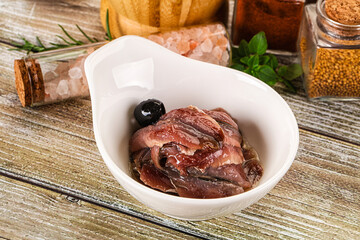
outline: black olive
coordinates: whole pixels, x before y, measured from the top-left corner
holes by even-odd
[[[134,111],[134,116],[138,123],[143,127],[156,123],[162,115],[166,113],[164,105],[161,101],[154,99],[149,99],[145,101],[144,101],[137,105]]]

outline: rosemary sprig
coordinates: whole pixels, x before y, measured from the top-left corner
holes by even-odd
[[[104,39],[111,41],[113,39],[110,31],[109,22],[109,9],[107,9],[106,16],[106,25],[107,37]]]
[[[58,24],[62,31],[68,39],[60,35],[56,35],[63,43],[56,43],[50,42],[51,47],[46,47],[42,42],[38,36],[36,36],[36,45],[27,40],[26,38],[22,37],[23,43],[19,43],[14,41],[11,44],[15,47],[7,50],[22,51],[26,51],[28,55],[29,52],[36,53],[41,52],[69,47],[73,46],[86,44],[83,41],[77,40],[69,34],[66,30],[62,25]],[[105,40],[111,41],[113,39],[111,33],[109,25],[109,12],[107,9],[106,20],[106,33]],[[88,41],[92,43],[100,41],[95,38],[91,38],[76,24],[77,28]]]

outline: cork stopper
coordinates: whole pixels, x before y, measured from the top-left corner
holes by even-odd
[[[337,22],[348,25],[360,25],[360,0],[326,0],[325,3],[325,10],[328,17]]]
[[[45,96],[45,92],[44,81],[40,65],[33,59],[27,59],[27,61],[26,65],[28,68],[30,74],[31,80],[33,103],[40,103],[44,102]]]
[[[40,65],[33,59],[27,59],[26,62],[22,59],[18,59],[14,61],[15,83],[18,94],[20,101],[24,107],[31,106],[35,104],[44,102],[45,96],[45,92],[44,81]]]
[[[22,59],[16,59],[14,62],[15,82],[17,92],[21,103],[23,107],[28,106],[30,106],[32,102],[32,97],[31,84],[29,74],[24,60]]]

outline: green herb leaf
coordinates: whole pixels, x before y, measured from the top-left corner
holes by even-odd
[[[240,57],[242,57],[249,56],[250,54],[249,45],[247,41],[243,40],[242,39],[239,45],[238,52],[238,53]]]
[[[292,64],[287,67],[287,71],[284,73],[283,77],[287,80],[292,80],[301,76],[303,72],[301,66],[298,64]]]
[[[246,65],[250,65],[248,63],[250,58],[246,56],[247,57],[243,57],[240,59],[240,63],[242,63]]]
[[[59,35],[55,35],[65,43],[52,43],[50,42],[51,47],[47,47],[43,44],[39,38],[40,37],[36,37],[36,40],[37,44],[34,44],[30,42],[26,39],[22,37],[21,39],[22,39],[24,43],[22,44],[15,42],[10,43],[15,47],[7,50],[25,51],[28,53],[32,52],[36,53],[37,52],[41,52],[63,48],[70,47],[76,45],[82,45],[85,43],[84,42],[77,40],[70,35],[60,24],[59,26],[61,29],[65,34],[72,42],[71,42],[67,40],[63,37]],[[99,41],[95,38],[90,38],[77,24],[76,26],[81,33],[91,42],[97,42]],[[107,29],[110,31],[108,24],[108,20],[107,23]]]
[[[107,9],[106,16],[106,26],[107,36],[106,40],[112,41],[111,40],[113,39],[110,31],[109,22],[109,9]]]
[[[278,79],[283,83],[284,83],[284,84],[291,93],[296,93],[297,91],[294,85],[289,81],[285,79],[281,78]]]
[[[232,59],[232,63],[242,63],[240,61],[240,57],[233,57]]]
[[[264,66],[261,66],[258,72],[259,79],[263,81],[271,86],[272,86],[277,82],[278,76],[275,71],[271,67],[267,65],[262,65]]]
[[[244,72],[248,74],[252,75],[251,72],[250,68],[248,68],[243,71]]]
[[[260,32],[257,34],[250,40],[249,45],[249,49],[250,53],[256,53],[260,55],[266,54],[265,53],[268,47],[266,37],[264,32]]]
[[[234,61],[234,59],[239,58],[240,58],[239,52],[237,47],[231,46],[232,57],[232,61]]]
[[[62,26],[63,25],[58,24],[58,25],[69,39],[73,41],[76,45],[80,45],[85,44],[81,41],[79,41],[73,38]]]
[[[275,70],[278,66],[278,61],[276,57],[277,56],[275,56],[271,54],[269,54],[270,60],[268,64],[268,65],[274,69]]]
[[[284,76],[286,73],[288,69],[288,67],[286,66],[283,66],[279,67],[279,68],[277,72],[280,77],[284,77]]]
[[[91,43],[98,42],[94,37],[93,39],[88,36],[76,23],[76,26],[81,33],[88,39]]]
[[[279,64],[277,59],[275,55],[269,54],[265,54],[267,49],[267,42],[266,37],[264,32],[260,32],[253,37],[248,44],[245,40],[240,41],[239,48],[233,48],[232,68],[239,70],[258,78],[259,79],[271,86],[275,85],[277,82],[281,82],[286,86],[287,90],[293,93],[296,93],[296,87],[289,81],[298,77],[302,74],[302,70],[299,64],[295,64],[288,66],[278,66]]]
[[[235,64],[232,65],[231,68],[241,71],[244,71],[246,68],[244,65],[235,63]]]
[[[256,55],[251,56],[248,61],[248,66],[251,68],[253,68],[259,65],[259,55],[255,54]]]
[[[262,55],[260,56],[259,57],[259,64],[262,65],[268,65],[268,64],[270,60],[270,56],[266,55]]]

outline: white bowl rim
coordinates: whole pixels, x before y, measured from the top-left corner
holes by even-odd
[[[292,149],[290,150],[285,163],[278,172],[262,184],[242,193],[226,197],[206,199],[194,198],[189,198],[172,195],[151,188],[137,181],[120,169],[108,154],[102,141],[99,134],[96,121],[93,120],[95,139],[103,159],[112,173],[132,186],[122,187],[133,187],[141,191],[145,191],[149,195],[157,194],[159,198],[166,198],[174,203],[178,202],[182,204],[211,206],[220,203],[224,205],[236,202],[247,196],[250,196],[255,194],[263,189],[276,184],[286,173],[291,166],[296,156],[299,144],[299,133],[297,121],[291,109],[285,100],[272,88],[260,80],[243,72],[233,69],[188,58],[175,53],[163,47],[163,51],[167,51],[186,61],[193,61],[197,64],[203,64],[210,65],[213,67],[226,68],[226,71],[231,71],[235,74],[240,75],[245,78],[249,78],[261,85],[269,91],[283,104],[288,112],[292,126],[296,131],[293,141]],[[120,42],[129,39],[144,41],[144,43],[158,47],[161,46],[147,39],[138,36],[126,35],[110,42],[98,49],[89,56],[87,58],[85,62],[85,72],[89,72],[90,70],[91,61],[98,55],[107,49]],[[93,111],[93,119],[94,117],[95,111]]]

